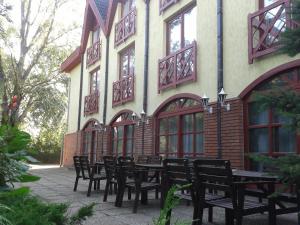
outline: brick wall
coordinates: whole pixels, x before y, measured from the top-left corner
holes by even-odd
[[[240,168],[244,168],[244,140],[243,117],[243,105],[241,99],[236,99],[228,101],[231,107],[230,111],[226,111],[226,109],[222,109],[221,118],[221,127],[222,135],[221,133],[222,153],[222,158],[231,160],[232,167]],[[205,155],[209,157],[215,158],[217,155],[217,121],[216,104],[212,105],[214,110],[213,114],[208,114],[206,111],[204,118],[205,140],[204,144],[205,150]]]
[[[73,166],[73,156],[75,155],[79,155],[80,153],[81,137],[81,133],[80,131],[78,132],[72,133],[65,135],[64,140],[64,147],[63,162],[63,166],[64,166],[68,167]]]

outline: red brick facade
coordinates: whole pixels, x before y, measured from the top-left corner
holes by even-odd
[[[65,135],[64,140],[64,148],[63,161],[63,165],[68,167],[73,165],[73,156],[76,155],[80,154],[81,138],[81,133],[80,131],[78,132],[72,133]]]

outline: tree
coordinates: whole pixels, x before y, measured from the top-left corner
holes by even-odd
[[[292,57],[299,53],[300,51],[300,1],[298,0],[293,0],[292,2],[292,6],[289,13],[288,11],[288,13],[291,19],[292,19],[291,24],[292,22],[292,28],[286,28],[285,32],[281,33],[280,44],[281,48],[280,51],[285,54],[287,54]]]
[[[56,19],[57,11],[69,0],[60,0],[46,1],[40,0],[36,1],[30,0],[21,0],[19,5],[20,9],[20,27],[11,26],[6,30],[7,40],[1,42],[11,47],[5,50],[2,59],[2,69],[4,76],[4,90],[2,95],[3,101],[2,123],[17,126],[25,122],[30,122],[41,126],[45,123],[59,123],[63,117],[66,109],[67,95],[67,77],[62,74],[59,69],[59,65],[68,55],[73,47],[73,43],[66,39],[67,35],[77,27],[75,24],[70,27],[64,28]],[[13,99],[17,99],[15,107],[11,104]]]

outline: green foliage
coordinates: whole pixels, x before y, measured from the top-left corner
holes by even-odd
[[[60,154],[63,143],[63,136],[65,132],[66,128],[66,124],[61,123],[58,127],[56,126],[46,126],[42,128],[40,132],[38,137],[34,138],[33,141],[30,152],[31,155],[40,161],[44,163],[58,163],[60,158]]]
[[[270,91],[265,93],[256,93],[254,96],[255,101],[260,107],[259,111],[260,110],[262,111],[271,108],[275,109],[278,114],[290,119],[291,123],[290,121],[289,127],[292,129],[297,130],[299,131],[300,127],[300,93],[292,90],[290,90],[279,88],[274,88]]]
[[[85,206],[79,209],[77,213],[70,218],[70,225],[74,225],[79,224],[88,217],[92,216],[94,211],[93,210],[93,209],[95,205],[95,203],[92,203],[92,204]]]
[[[19,178],[18,176],[18,181],[23,183],[28,182],[34,182],[40,180],[40,177],[29,174],[25,174],[21,175]]]
[[[20,157],[19,153],[27,149],[31,139],[29,134],[18,129],[14,127],[4,126],[0,126],[0,186],[5,186],[7,182],[12,184],[12,182],[18,180],[18,176],[19,177],[25,172],[27,168],[21,162],[17,161]]]
[[[299,191],[300,191],[300,156],[296,155],[289,155],[277,158],[271,158],[266,156],[258,155],[251,155],[250,158],[255,161],[258,162],[262,163],[270,167],[275,168],[274,172],[269,172],[272,174],[277,175],[286,188],[291,186],[295,184]]]
[[[0,204],[0,225],[12,225],[12,224],[4,215],[3,217],[3,212],[12,210],[8,207],[2,204]]]
[[[298,28],[292,28],[294,29],[287,28],[286,31],[281,34],[280,41],[281,46],[280,51],[283,53],[288,55],[292,57],[296,55],[300,52],[300,27]],[[292,20],[298,22],[296,23],[300,23],[300,1],[298,0],[294,0],[292,5],[293,5],[290,12]]]
[[[53,225],[73,225],[78,224],[88,216],[92,215],[94,204],[81,208],[73,217],[69,218],[66,214],[69,205],[65,204],[45,203],[36,197],[35,196],[31,196],[28,188],[21,188],[12,191],[6,192],[0,192],[0,203],[7,205],[11,210],[7,211],[3,211],[3,215],[2,216],[10,220],[13,225]]]
[[[0,127],[0,152],[3,153],[15,153],[22,150],[26,150],[31,140],[31,138],[29,134],[23,131],[22,131],[15,127],[12,127],[4,125]]]
[[[159,218],[153,220],[153,224],[156,225],[165,225],[168,220],[170,219],[168,216],[168,212],[174,208],[179,204],[180,200],[175,194],[177,191],[188,188],[188,187],[192,185],[190,184],[182,186],[172,186],[168,192],[165,200],[163,209],[160,211],[160,215]],[[178,221],[175,221],[174,225],[187,225],[192,223],[190,222],[185,222],[177,220]]]

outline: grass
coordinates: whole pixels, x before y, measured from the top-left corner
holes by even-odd
[[[29,174],[24,174],[19,177],[18,178],[19,181],[23,183],[30,182],[34,182],[40,180],[40,177]]]
[[[0,203],[6,206],[11,209],[0,212],[2,213],[0,214],[14,225],[74,225],[79,224],[89,216],[93,215],[93,210],[94,204],[89,205],[82,208],[74,215],[70,217],[66,213],[68,209],[68,204],[46,203],[42,201],[37,197],[30,194],[30,190],[26,187],[23,187],[12,191],[4,192],[0,192]]]

